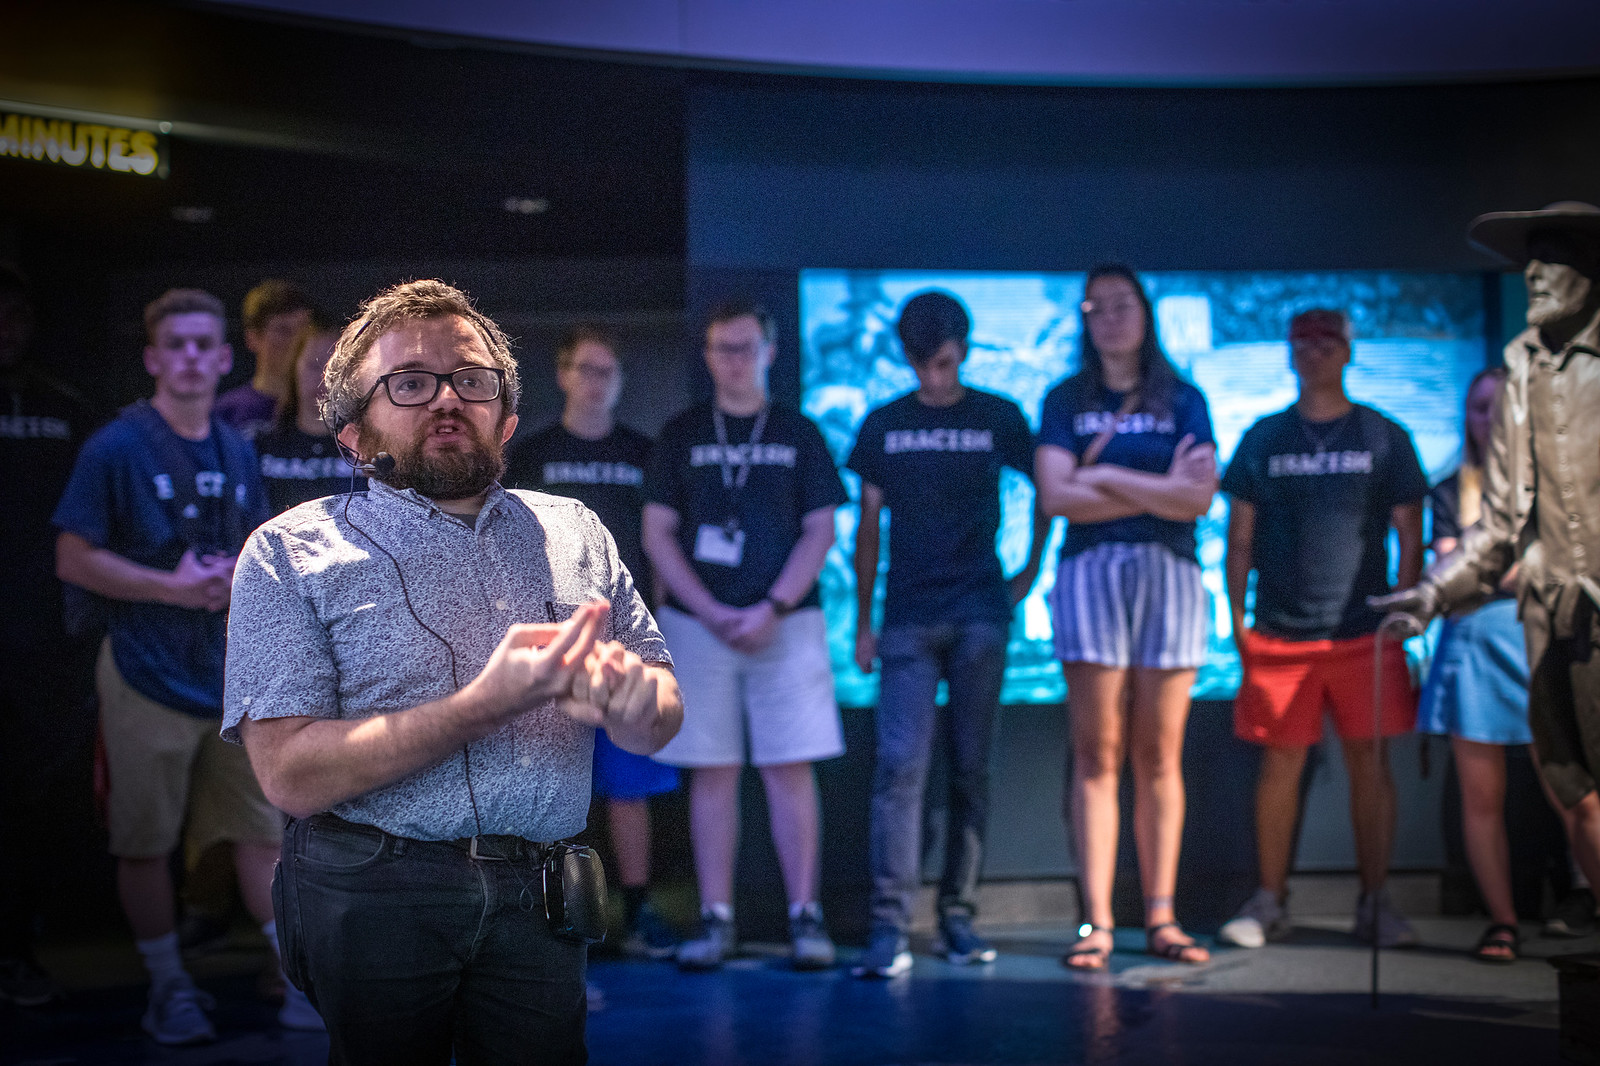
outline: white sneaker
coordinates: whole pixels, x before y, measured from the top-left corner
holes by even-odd
[[[141,1024],[145,1032],[158,1043],[169,1046],[187,1045],[211,1042],[216,1039],[216,1033],[204,1011],[215,1005],[211,997],[186,980],[169,982],[161,988],[152,988],[148,1007]]]
[[[284,1002],[277,1015],[279,1023],[286,1029],[313,1032],[326,1032],[326,1026],[316,1009],[304,993],[286,980]]]
[[[1362,942],[1372,943],[1375,935],[1379,948],[1412,947],[1418,943],[1417,935],[1407,920],[1395,910],[1385,888],[1375,893],[1363,893],[1358,901],[1353,935]]]
[[[1217,935],[1219,942],[1252,949],[1262,947],[1266,942],[1283,940],[1290,934],[1292,928],[1285,905],[1279,901],[1274,893],[1265,888],[1259,888],[1243,905],[1235,917],[1222,926]]]

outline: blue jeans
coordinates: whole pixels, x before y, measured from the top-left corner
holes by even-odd
[[[885,627],[880,639],[881,685],[877,716],[877,756],[871,805],[872,925],[906,930],[921,877],[923,804],[937,710],[936,691],[941,676],[948,682],[948,742],[951,764],[945,859],[938,900],[940,914],[957,908],[975,914],[974,895],[981,867],[988,808],[989,758],[1004,669],[1008,627],[994,622]]]
[[[531,847],[508,862],[477,859],[450,843],[410,840],[325,815],[290,821],[272,890],[286,974],[316,1005],[330,1032],[330,1064],[450,1064],[548,1063],[579,1064],[586,1061],[586,946],[554,937],[545,918],[541,876],[542,854]]]

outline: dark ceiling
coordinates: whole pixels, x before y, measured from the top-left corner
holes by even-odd
[[[40,236],[94,253],[106,263],[199,258],[257,260],[419,255],[480,257],[681,255],[684,246],[683,75],[671,70],[454,46],[163,4],[99,3],[55,12],[43,4],[9,14],[0,43],[0,98],[175,122],[166,180],[0,158],[0,218],[24,247]],[[211,208],[209,222],[178,221],[174,208]],[[506,200],[543,201],[548,207],[533,214],[507,211]]]

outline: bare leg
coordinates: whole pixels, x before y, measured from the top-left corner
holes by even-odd
[[[1085,909],[1084,921],[1109,930],[1114,923],[1111,903],[1119,828],[1118,788],[1124,753],[1124,697],[1128,671],[1087,663],[1063,663],[1069,694],[1069,723],[1072,757],[1071,814],[1074,838],[1079,852],[1079,881]],[[1110,933],[1095,932],[1085,939],[1089,945],[1111,950]],[[1069,965],[1096,966],[1094,956],[1079,956],[1082,962],[1072,961]]]
[[[117,881],[119,898],[136,940],[152,940],[174,932],[176,927],[174,889],[170,872],[168,855],[148,858],[118,858]]]
[[[1505,750],[1503,746],[1476,742],[1457,737],[1451,739],[1460,787],[1464,841],[1473,873],[1492,922],[1516,925],[1516,916],[1511,886],[1509,846],[1504,816],[1506,785]]]
[[[777,852],[788,899],[791,906],[816,901],[819,882],[820,821],[818,797],[812,764],[807,762],[762,766],[760,771],[767,797],[773,841]]]
[[[1395,827],[1396,809],[1394,784],[1387,760],[1387,744],[1383,741],[1376,745],[1369,739],[1341,741],[1347,771],[1351,814],[1361,886],[1364,892],[1374,891],[1382,886],[1386,878]]]
[[[1305,746],[1263,748],[1256,791],[1256,824],[1261,886],[1274,893],[1281,904],[1287,893],[1287,878],[1291,869],[1294,828],[1298,812],[1300,785],[1308,750]]]
[[[1546,796],[1552,807],[1561,817],[1573,859],[1591,886],[1600,895],[1600,794],[1592,790],[1571,808],[1565,808],[1545,782],[1541,771],[1540,777]],[[1534,763],[1537,769],[1538,762],[1536,757]]]
[[[734,861],[739,832],[738,790],[742,766],[696,767],[691,773],[690,792],[690,825],[697,880],[702,905],[714,903],[732,904]]]
[[[1135,829],[1146,908],[1146,929],[1155,929],[1175,920],[1173,897],[1187,802],[1182,771],[1182,748],[1195,670],[1134,669],[1129,748],[1135,783]],[[1176,928],[1159,929],[1151,938],[1154,947],[1175,943],[1191,945],[1181,952],[1182,961],[1204,962],[1210,954]]]
[[[644,888],[650,881],[651,861],[650,815],[648,801],[643,799],[609,799],[607,805],[610,836],[617,862],[619,885],[630,888]]]
[[[234,857],[241,896],[248,910],[259,925],[275,920],[271,896],[271,882],[280,851],[280,846],[235,842]]]

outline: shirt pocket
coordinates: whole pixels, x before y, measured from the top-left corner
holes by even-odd
[[[540,621],[564,623],[574,615],[582,604],[574,602],[555,600],[545,600],[542,606]],[[609,611],[597,634],[597,639],[608,641],[613,640],[613,620]]]

